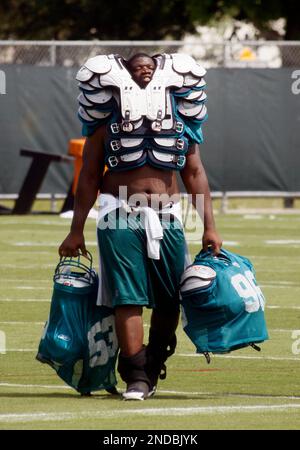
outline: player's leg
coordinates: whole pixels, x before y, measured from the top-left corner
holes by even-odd
[[[179,287],[180,279],[184,269],[185,253],[186,248],[184,235],[182,229],[178,227],[178,223],[172,221],[168,228],[164,230],[164,238],[161,244],[161,260],[150,262],[151,284],[155,305],[152,313],[147,350],[147,373],[151,381],[152,388],[151,393],[155,391],[158,380],[166,378],[166,369],[165,362],[175,351],[177,341],[175,332],[178,325],[179,317]]]
[[[115,308],[116,329],[119,343],[120,343],[120,353],[118,363],[118,370],[123,380],[127,385],[126,391],[122,397],[127,400],[142,400],[148,397],[150,385],[149,379],[145,372],[146,356],[143,344],[144,334],[143,330],[142,307],[133,305],[128,305],[124,306],[119,306]]]
[[[116,329],[120,350],[118,365],[118,370],[122,379],[127,385],[126,392],[122,395],[126,399],[137,399],[142,400],[148,396],[150,382],[145,372],[146,357],[145,353],[146,349],[143,345],[143,329],[142,310],[143,306],[150,306],[148,291],[147,256],[145,249],[145,241],[143,231],[139,229],[132,229],[130,222],[128,226],[118,226],[103,230],[98,230],[98,236],[101,257],[106,269],[106,274],[113,307],[115,308]]]

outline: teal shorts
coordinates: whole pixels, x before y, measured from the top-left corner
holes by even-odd
[[[146,233],[142,226],[139,213],[133,217],[126,214],[119,214],[119,209],[106,215],[98,225],[97,234],[101,260],[104,267],[113,306],[128,305],[137,305],[166,310],[173,309],[179,309],[179,285],[181,276],[184,270],[186,246],[184,234],[180,222],[172,216],[172,220],[164,220],[163,215],[159,215],[164,231],[163,238],[160,242],[160,260],[150,259],[147,254],[147,246]],[[104,220],[107,228],[102,227]]]

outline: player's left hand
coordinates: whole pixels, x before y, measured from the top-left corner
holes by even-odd
[[[222,246],[222,240],[219,235],[215,229],[210,229],[204,231],[202,239],[202,243],[203,249],[204,251],[208,251],[209,247],[211,247],[214,255],[220,254],[219,253]]]

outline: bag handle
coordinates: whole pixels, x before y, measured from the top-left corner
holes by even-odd
[[[212,253],[212,249],[210,246],[207,251],[205,251],[202,249],[198,255],[202,257],[212,257],[210,258],[216,257],[222,259],[224,259],[230,262],[232,261],[228,255],[226,250],[221,248],[219,253],[217,255],[213,255]]]

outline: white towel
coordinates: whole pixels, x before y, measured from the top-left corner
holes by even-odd
[[[147,253],[149,258],[154,259],[160,259],[160,240],[163,239],[163,229],[158,214],[171,214],[177,218],[182,225],[181,210],[180,202],[175,203],[171,202],[158,211],[148,206],[132,206],[123,200],[117,198],[110,194],[100,194],[99,202],[100,208],[97,223],[99,224],[100,220],[107,214],[116,209],[121,207],[128,212],[140,212],[142,217],[142,224],[145,230],[147,239]]]

